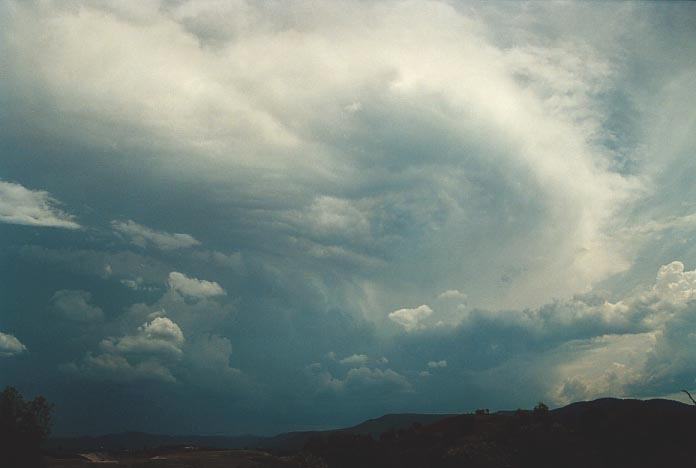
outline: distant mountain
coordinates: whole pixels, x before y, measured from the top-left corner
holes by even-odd
[[[177,436],[136,432],[128,432],[95,436],[69,437],[54,437],[49,439],[45,445],[46,450],[56,452],[99,451],[128,451],[189,445],[198,447],[228,449],[245,448],[257,448],[287,452],[299,450],[311,439],[336,432],[365,435],[378,436],[387,430],[408,428],[416,423],[428,424],[440,419],[452,416],[445,414],[389,414],[378,418],[369,420],[352,427],[326,431],[301,431],[284,433],[269,437],[249,435],[239,436],[213,436],[183,435]]]
[[[389,430],[396,430],[408,428],[417,423],[423,425],[430,424],[436,421],[455,416],[454,414],[428,414],[405,413],[401,414],[389,414],[373,419],[368,420],[352,427],[340,430],[340,431],[355,434],[363,434],[377,436]]]
[[[302,449],[308,441],[317,438],[325,438],[332,434],[351,434],[377,437],[388,430],[398,430],[408,428],[416,424],[427,424],[453,416],[449,414],[427,414],[405,413],[403,414],[388,414],[375,419],[371,419],[354,426],[341,429],[322,431],[288,432],[260,440],[255,447],[278,451],[290,452]]]
[[[696,467],[696,407],[669,400],[604,399],[575,403],[554,410],[540,409],[454,415],[420,414],[389,414],[351,427],[328,431],[291,432],[271,437],[173,436],[138,433],[124,433],[96,437],[52,438],[47,446],[55,454],[83,451],[136,451],[191,446],[225,449],[255,448],[260,450],[277,455],[268,459],[281,466],[344,468],[452,468],[457,467],[478,468],[662,468]]]

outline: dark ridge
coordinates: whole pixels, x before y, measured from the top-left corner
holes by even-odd
[[[388,430],[408,428],[415,423],[426,424],[452,415],[430,414],[390,414],[377,418],[368,420],[352,427],[326,431],[303,431],[283,433],[269,437],[251,435],[235,436],[165,435],[140,432],[127,432],[97,436],[63,437],[51,437],[45,445],[45,449],[53,453],[84,451],[132,451],[179,446],[192,446],[206,448],[235,449],[242,448],[257,448],[285,452],[300,450],[311,438],[335,432],[377,436]]]
[[[605,398],[592,401],[579,402],[552,410],[541,405],[533,410],[504,411],[493,413],[478,411],[473,414],[449,415],[425,414],[390,414],[346,428],[328,431],[290,432],[271,437],[177,436],[156,435],[134,432],[94,437],[50,439],[54,459],[66,453],[99,452],[124,460],[137,460],[145,456],[184,457],[195,466],[219,466],[212,464],[194,464],[217,457],[252,457],[258,464],[249,466],[291,466],[301,468],[441,468],[467,467],[506,468],[605,468],[696,467],[696,406],[665,399],[645,400]],[[204,449],[255,449],[247,452],[234,450],[216,455]],[[170,466],[160,459],[161,466]]]
[[[304,449],[330,468],[395,468],[438,467],[537,468],[577,468],[596,467],[605,468],[696,467],[696,407],[669,400],[641,400],[605,398],[593,401],[575,403],[552,411],[543,406],[537,409],[460,415],[445,418],[426,425],[385,432],[377,438],[336,433],[311,440]]]

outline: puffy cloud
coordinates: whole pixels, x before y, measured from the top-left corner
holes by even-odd
[[[39,190],[31,190],[19,184],[0,180],[0,222],[4,223],[43,227],[52,227],[68,229],[76,229],[80,228],[74,217],[57,207],[61,204],[47,192]]]
[[[63,366],[63,370],[79,374],[93,379],[121,382],[129,382],[145,380],[152,380],[172,383],[176,381],[170,370],[162,364],[156,360],[150,359],[141,362],[133,363],[129,362],[124,356],[106,353],[94,355],[89,352],[79,364],[70,364]]]
[[[363,366],[351,369],[347,373],[343,383],[347,391],[377,388],[382,388],[395,391],[411,391],[411,385],[408,380],[402,375],[390,369],[383,370],[381,369],[373,369]]]
[[[351,395],[368,394],[376,398],[381,399],[390,394],[408,392],[412,391],[413,387],[406,377],[391,369],[383,369],[361,366],[349,369],[343,378],[334,377],[330,372],[322,371],[320,367],[309,368],[313,381],[320,392],[330,392]]]
[[[115,338],[106,338],[100,342],[101,353],[87,352],[83,359],[76,363],[70,363],[63,365],[63,370],[99,380],[132,382],[138,380],[153,380],[171,383],[177,381],[172,372],[172,367],[182,358],[185,338],[179,326],[169,318],[161,316],[156,316],[150,321],[139,326],[134,333]]]
[[[560,404],[566,404],[575,401],[592,399],[600,397],[650,396],[640,390],[637,394],[631,387],[646,378],[646,358],[655,346],[656,336],[654,332],[622,335],[607,335],[564,345],[557,351],[565,357],[564,362],[559,362],[555,370],[555,386],[549,390],[550,397]]]
[[[422,305],[415,308],[403,308],[389,313],[388,318],[404,328],[408,332],[424,329],[425,327],[424,321],[434,313],[428,305]]]
[[[121,279],[119,282],[128,288],[135,291],[154,291],[158,289],[156,286],[146,285],[144,279],[139,276],[133,279]]]
[[[111,353],[130,354],[161,354],[178,356],[182,354],[182,346],[185,340],[183,333],[177,324],[167,317],[156,317],[150,322],[146,322],[138,328],[135,334],[125,336],[118,338],[112,338],[106,339],[101,342],[101,348],[106,351]]]
[[[369,360],[368,356],[364,354],[354,354],[344,358],[339,361],[341,364],[348,365],[362,365],[366,364]]]
[[[62,316],[67,319],[80,322],[89,322],[103,320],[104,314],[100,307],[90,304],[92,299],[91,293],[81,290],[60,290],[55,292],[51,299],[52,304],[60,314]]]
[[[674,261],[669,264],[661,266],[657,274],[657,279],[653,291],[659,299],[675,304],[683,304],[695,298],[696,298],[696,271],[684,271],[684,264],[678,261]]]
[[[455,289],[450,289],[452,290],[447,290],[438,295],[438,299],[449,300],[466,301],[467,295]]]
[[[0,357],[7,357],[16,355],[25,352],[26,348],[15,336],[8,334],[0,332]]]
[[[445,360],[441,360],[437,361],[429,361],[427,364],[429,368],[446,368],[447,366],[447,361]]]
[[[197,298],[205,298],[226,295],[225,290],[216,282],[212,281],[200,280],[195,278],[191,278],[179,272],[171,272],[169,275],[168,284],[171,290],[178,292],[186,296]]]
[[[164,250],[169,250],[180,249],[200,245],[200,242],[188,234],[176,233],[170,233],[153,229],[139,224],[131,220],[125,221],[112,221],[111,224],[113,229],[117,232],[127,237],[132,244],[142,247],[151,246]]]

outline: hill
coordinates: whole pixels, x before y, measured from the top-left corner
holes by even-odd
[[[369,467],[421,467],[442,468],[457,467],[520,468],[559,467],[569,468],[592,467],[696,467],[696,407],[669,400],[637,400],[601,399],[594,401],[577,403],[551,411],[545,410],[506,412],[491,414],[467,414],[446,418],[427,425],[385,432],[377,439],[361,435],[336,433],[310,441],[304,449],[320,459],[330,468]]]
[[[284,452],[300,451],[310,439],[336,432],[351,434],[369,435],[377,437],[387,430],[408,428],[415,423],[426,424],[452,415],[428,414],[389,414],[376,419],[372,419],[351,427],[325,431],[312,431],[290,432],[268,437],[250,435],[234,436],[167,435],[138,432],[127,432],[97,436],[67,437],[54,437],[49,439],[45,445],[46,450],[53,453],[63,453],[83,451],[139,451],[167,447],[176,447],[191,446],[207,448],[227,449],[256,448]]]
[[[452,468],[457,467],[484,468],[586,468],[694,467],[696,461],[696,407],[669,400],[606,399],[575,403],[550,411],[543,406],[538,409],[455,415],[389,414],[351,427],[329,431],[293,432],[270,437],[167,436],[138,433],[116,434],[93,438],[51,439],[51,446],[83,451],[122,451],[113,455],[120,460],[131,460],[131,466],[149,466],[157,459],[158,466],[180,466],[173,460],[237,460],[224,466],[291,466],[301,468],[391,468]],[[187,445],[231,450],[188,450]],[[256,451],[242,451],[240,447],[251,447]]]

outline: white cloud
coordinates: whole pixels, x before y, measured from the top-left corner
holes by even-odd
[[[320,391],[328,391],[336,393],[350,393],[359,394],[367,392],[376,398],[380,398],[392,393],[408,392],[412,391],[412,386],[406,377],[391,369],[370,368],[365,366],[350,368],[342,379],[335,377],[330,373],[326,371],[321,371],[320,367],[308,368],[310,374],[316,385]]]
[[[226,293],[222,287],[216,282],[212,281],[200,280],[195,278],[191,278],[179,272],[171,272],[169,275],[168,284],[171,290],[176,291],[186,296],[197,298],[205,298],[226,295]]]
[[[0,222],[4,223],[43,227],[52,227],[70,229],[76,229],[80,228],[74,217],[58,208],[60,203],[47,192],[39,190],[30,190],[19,184],[0,180]]]
[[[350,114],[358,112],[362,109],[362,105],[361,103],[356,101],[357,102],[352,102],[352,103],[345,106],[344,109],[346,112]]]
[[[678,261],[674,261],[669,264],[661,266],[657,274],[657,278],[653,290],[655,294],[659,299],[675,304],[683,304],[695,298],[696,298],[696,271],[684,271],[684,264]]]
[[[447,366],[447,361],[445,360],[442,360],[438,361],[429,361],[427,364],[429,368],[446,368]]]
[[[694,288],[696,284],[696,271],[686,271],[682,262],[674,261],[659,268],[654,285],[650,288],[638,289],[615,303],[587,304],[582,313],[559,318],[566,323],[565,327],[575,327],[589,318],[600,318],[603,325],[592,338],[564,343],[555,352],[559,356],[556,371],[558,378],[556,385],[551,391],[551,395],[558,403],[566,403],[579,399],[596,398],[602,396],[656,396],[665,395],[684,387],[690,388],[693,384],[693,376],[696,371],[696,354],[693,350],[696,342],[696,314]]]
[[[87,377],[103,380],[123,381],[127,382],[139,380],[158,380],[171,383],[177,381],[172,371],[176,363],[181,361],[183,354],[183,347],[186,341],[182,331],[178,325],[169,318],[161,316],[156,316],[150,321],[139,326],[134,333],[118,337],[106,338],[100,342],[101,353],[95,354],[89,351],[80,362],[64,364],[63,369],[69,372],[75,372]]]
[[[450,289],[452,290],[447,290],[438,295],[438,299],[448,300],[452,300],[465,301],[467,297],[467,295],[455,289]]]
[[[408,332],[424,329],[425,327],[424,321],[434,313],[428,305],[422,305],[415,308],[403,308],[389,313],[388,317],[393,321],[404,328]]]
[[[131,220],[125,221],[112,221],[111,224],[113,229],[117,232],[126,236],[131,243],[140,247],[153,246],[159,249],[168,250],[180,249],[200,245],[200,242],[188,234],[176,233],[171,233],[155,230],[137,223]]]
[[[178,356],[182,354],[182,346],[185,340],[183,333],[179,326],[169,318],[165,317],[156,317],[150,322],[146,322],[137,329],[136,333],[118,338],[109,338],[102,341],[100,345],[104,351],[114,354],[157,354]]]
[[[143,278],[139,276],[132,279],[121,279],[119,282],[126,287],[132,290],[137,291],[155,291],[161,288],[155,285],[147,284]]]
[[[0,357],[7,357],[16,355],[26,351],[26,347],[13,335],[7,334],[0,332]]]
[[[419,269],[397,271],[415,284],[421,274],[472,279],[472,302],[486,306],[532,306],[589,289],[594,283],[628,267],[631,259],[613,236],[625,204],[633,200],[643,180],[611,170],[614,151],[599,143],[611,133],[604,124],[612,116],[603,99],[620,83],[614,54],[598,41],[557,40],[534,31],[517,42],[518,27],[500,27],[485,14],[444,2],[339,2],[336,8],[303,1],[269,7],[254,3],[182,2],[139,9],[109,7],[95,2],[80,3],[79,13],[57,4],[12,3],[2,52],[8,83],[16,83],[16,103],[33,102],[35,107],[9,106],[18,122],[30,115],[35,128],[71,141],[130,154],[152,154],[152,170],[169,175],[174,167],[212,193],[220,205],[264,207],[238,223],[258,222],[285,240],[287,231],[323,244],[315,250],[319,261],[332,261],[340,252],[339,240],[379,258],[429,259]],[[251,189],[245,169],[268,169],[268,182],[279,190]],[[151,237],[165,234],[125,222],[137,243],[157,245]],[[502,292],[490,285],[510,268],[524,270]],[[195,238],[164,239],[163,248],[192,244]],[[528,15],[492,15],[511,17],[523,27]],[[81,87],[74,86],[73,76],[81,76]],[[46,109],[39,116],[32,109]]]
[[[104,319],[104,313],[100,307],[90,304],[92,298],[90,292],[79,290],[60,290],[55,292],[51,299],[52,304],[63,317],[70,320],[81,322],[85,322],[98,321]]]
[[[551,398],[558,404],[567,404],[571,402],[605,397],[638,396],[630,392],[630,386],[646,378],[645,367],[647,354],[655,347],[656,337],[654,332],[623,335],[608,335],[595,338],[588,341],[563,345],[559,351],[567,360],[559,364],[555,370],[557,384],[549,390]],[[565,355],[565,351],[571,351],[571,356]]]
[[[331,241],[345,241],[349,243],[368,243],[371,237],[369,213],[370,209],[370,202],[361,202],[327,196],[317,196],[305,210],[294,212],[288,215],[288,222],[295,224],[307,235],[311,238],[316,238]]]
[[[341,364],[348,365],[362,365],[366,364],[369,360],[368,356],[364,354],[354,354],[344,358],[339,361]]]
[[[381,369],[373,369],[363,366],[362,367],[350,369],[347,373],[344,381],[344,387],[349,391],[375,387],[389,389],[399,391],[407,391],[411,390],[411,385],[406,377],[390,369],[383,370]]]

